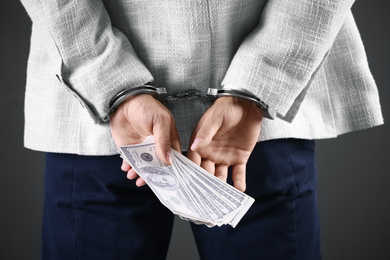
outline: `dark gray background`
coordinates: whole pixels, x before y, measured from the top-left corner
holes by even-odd
[[[317,156],[319,176],[319,204],[322,229],[322,251],[324,260],[367,259],[383,260],[390,259],[390,196],[388,191],[390,182],[389,151],[389,125],[386,125],[342,136],[336,139],[317,141]],[[0,190],[1,211],[0,218],[0,259],[9,260],[40,259],[40,227],[43,191],[43,153],[23,149],[23,99],[25,87],[26,62],[29,49],[30,20],[18,0],[8,0],[2,2],[0,12],[1,23],[0,58],[0,116],[1,120],[0,137],[1,161]],[[389,5],[386,0],[366,1],[360,0],[354,5],[353,10],[365,44],[371,68],[379,88],[385,121],[390,115],[389,103],[390,99],[389,81],[390,67],[390,19],[388,15]],[[169,252],[168,259],[199,259],[188,223],[177,219]]]

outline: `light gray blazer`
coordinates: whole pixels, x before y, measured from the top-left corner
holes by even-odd
[[[383,124],[376,84],[370,72],[362,42],[350,10],[354,0],[177,0],[21,0],[33,22],[25,105],[25,146],[35,150],[93,155],[116,154],[116,149],[106,120],[110,100],[121,91],[151,82],[158,87],[166,87],[169,93],[177,93],[192,89],[203,90],[224,87],[245,89],[256,95],[267,104],[278,111],[278,118],[274,120],[264,119],[259,141],[287,137],[311,139],[335,137],[340,134]],[[209,101],[200,98],[186,101],[171,102],[166,105],[172,112],[177,124],[183,148],[187,148],[190,134],[200,117],[210,105]]]

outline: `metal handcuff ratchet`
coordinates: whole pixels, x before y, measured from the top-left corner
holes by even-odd
[[[112,100],[109,105],[109,114],[111,114],[126,100],[134,96],[142,94],[148,94],[152,96],[158,100],[165,105],[168,101],[174,101],[179,100],[190,99],[198,97],[205,97],[214,102],[217,98],[227,96],[236,97],[254,102],[258,107],[264,110],[264,116],[270,119],[274,119],[276,115],[276,110],[269,107],[257,97],[251,93],[245,90],[230,89],[226,88],[220,89],[212,88],[208,88],[207,92],[202,92],[198,90],[189,90],[178,94],[172,95],[168,95],[166,88],[162,87],[156,87],[149,85],[141,86],[122,91],[115,96]]]

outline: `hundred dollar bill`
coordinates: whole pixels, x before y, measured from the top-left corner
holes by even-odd
[[[162,203],[175,214],[183,219],[191,221],[198,224],[204,224],[210,227],[228,224],[235,227],[253,203],[254,199],[231,186],[212,175],[191,161],[180,153],[172,149],[172,165],[166,165],[158,159],[153,136],[149,136],[143,143],[129,146],[122,146],[118,149],[121,155],[133,168],[142,179],[146,182]]]
[[[217,223],[233,225],[234,227],[254,202],[253,198],[239,191],[230,185],[222,181],[209,173],[185,157],[173,150],[173,152],[176,156],[175,158],[181,161],[183,165],[184,165],[190,168],[186,172],[193,176],[192,177],[193,184],[198,186],[201,193],[208,197],[210,203],[214,206],[215,212],[219,212],[224,218],[217,221]]]
[[[247,211],[253,203],[254,199],[242,192],[241,192],[225,182],[222,181],[209,173],[179,153],[173,150],[176,159],[180,161],[184,165],[188,167],[187,173],[189,173],[192,177],[193,184],[198,186],[201,193],[208,197],[210,202],[214,205],[216,211],[223,215],[224,220],[221,224],[228,224],[235,226],[242,217]]]

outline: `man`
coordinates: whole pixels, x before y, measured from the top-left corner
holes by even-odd
[[[155,136],[158,155],[163,162],[170,164],[170,148],[185,151],[190,159],[221,179],[231,181],[234,186],[255,198],[256,202],[235,229],[227,227],[209,229],[201,226],[192,226],[202,259],[319,259],[319,230],[316,201],[316,173],[314,159],[314,139],[335,137],[340,134],[383,124],[376,86],[369,69],[361,41],[350,11],[353,0],[255,1],[215,1],[193,0],[142,1],[122,0],[117,1],[85,0],[51,1],[21,0],[33,21],[26,96],[26,118],[25,147],[47,152],[43,233],[43,255],[45,259],[157,259],[166,257],[173,217],[154,197],[150,190],[141,186],[145,183],[124,161],[121,168],[130,180],[137,178],[135,185],[116,172],[119,162],[116,145],[140,143],[151,133]],[[169,96],[164,104],[147,92],[151,85],[166,88]],[[229,94],[212,102],[205,97],[207,88],[222,88]],[[257,103],[244,97],[256,97]],[[228,167],[232,171],[228,179]]]

